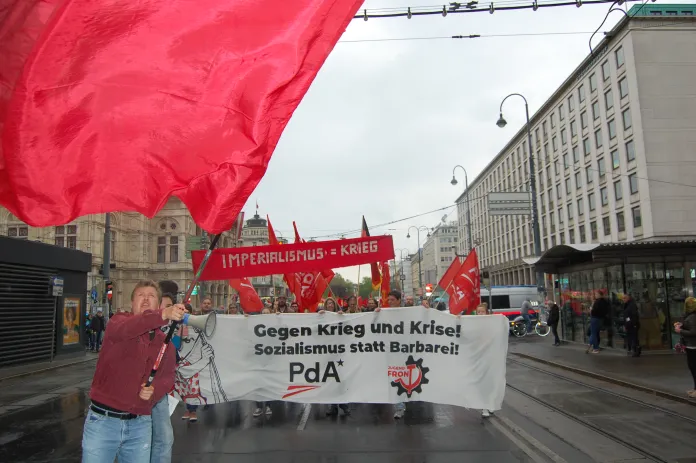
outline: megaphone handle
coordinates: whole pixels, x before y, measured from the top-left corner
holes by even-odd
[[[154,364],[148,379],[145,385],[148,388],[153,382],[160,365],[165,353],[178,326],[178,322],[172,322],[170,326],[169,330],[161,347],[160,351]]]

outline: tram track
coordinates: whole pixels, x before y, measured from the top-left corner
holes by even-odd
[[[667,460],[651,451],[633,443],[610,431],[601,428],[583,417],[565,410],[507,381],[506,387],[527,398],[563,416],[568,419],[588,428],[612,441],[633,451],[651,461],[665,463],[672,463],[674,460]],[[696,426],[696,419],[690,417],[649,402],[598,386],[574,379],[530,364],[519,360],[508,358],[508,362],[522,367],[526,369],[535,371],[562,381],[635,404],[645,409],[667,415],[682,423],[687,422]]]

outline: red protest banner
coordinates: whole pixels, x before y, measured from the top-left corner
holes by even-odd
[[[387,261],[394,258],[392,236],[373,236],[369,237],[330,241],[234,248],[215,249],[201,275],[201,280],[226,280],[237,278],[316,271],[366,264],[378,261]],[[198,271],[206,251],[191,251],[194,272]]]

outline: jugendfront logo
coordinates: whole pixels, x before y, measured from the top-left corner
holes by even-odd
[[[388,366],[388,378],[393,379],[390,386],[398,388],[397,394],[401,395],[405,393],[409,399],[414,392],[422,393],[422,385],[430,383],[426,376],[429,368],[423,366],[423,358],[416,360],[411,354],[408,358],[404,366]]]

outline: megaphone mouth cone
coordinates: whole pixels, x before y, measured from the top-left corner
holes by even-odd
[[[184,325],[190,326],[197,330],[202,332],[207,338],[211,338],[214,335],[216,327],[216,311],[212,311],[205,315],[192,315],[186,314],[182,321]]]

